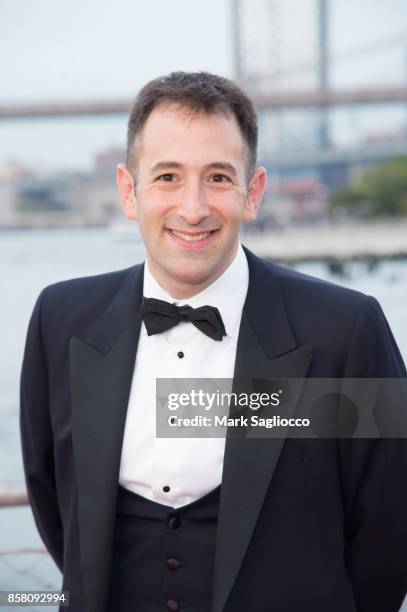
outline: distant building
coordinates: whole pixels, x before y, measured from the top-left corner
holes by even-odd
[[[282,180],[273,185],[272,183],[267,191],[264,203],[257,222],[257,228],[266,229],[274,227],[281,227],[290,224],[303,225],[316,222],[322,222],[326,221],[328,212],[328,193],[325,187],[317,180],[313,178],[300,178],[298,179]]]
[[[121,148],[113,148],[100,152],[95,156],[93,175],[100,178],[110,180],[115,178],[115,172],[116,168],[119,163],[125,163],[126,159],[126,151]]]
[[[399,127],[401,128],[389,131],[372,132],[367,134],[363,139],[362,144],[367,145],[376,145],[380,146],[394,143],[405,142],[407,139],[407,129],[404,127]]]
[[[0,228],[27,227],[92,226],[110,225],[123,216],[116,188],[115,173],[117,164],[124,160],[125,151],[112,149],[98,154],[96,158],[93,171],[89,173],[60,171],[51,173],[30,171],[17,164],[8,164],[0,167]]]
[[[86,191],[86,200],[88,209],[100,213],[107,223],[115,222],[123,216],[118,195],[116,183],[116,168],[119,163],[124,163],[126,158],[126,150],[118,148],[114,148],[98,153],[95,159],[93,172],[89,175],[89,179]]]

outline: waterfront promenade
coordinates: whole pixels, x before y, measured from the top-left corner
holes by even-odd
[[[261,233],[247,233],[244,237],[243,242],[258,255],[281,262],[290,263],[305,261],[312,261],[343,262],[355,260],[377,261],[380,259],[407,258],[407,218],[406,220],[384,221],[368,223],[342,224],[316,224],[297,227],[287,227]]]

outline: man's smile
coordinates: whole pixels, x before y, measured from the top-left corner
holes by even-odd
[[[166,228],[166,232],[171,238],[177,244],[185,248],[194,249],[206,247],[213,239],[219,230],[218,229],[195,232],[174,229],[172,228]]]

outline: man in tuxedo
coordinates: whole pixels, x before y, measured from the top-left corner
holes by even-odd
[[[293,271],[257,257],[238,242],[240,225],[255,220],[266,184],[265,168],[256,166],[257,122],[252,103],[234,82],[208,73],[174,73],[146,84],[129,113],[127,163],[118,165],[117,182],[126,218],[139,223],[146,249],[146,262],[118,271],[56,283],[45,288],[38,298],[29,324],[21,378],[21,436],[27,487],[36,523],[46,546],[63,574],[63,589],[70,592],[70,612],[113,612],[173,610],[224,612],[397,612],[407,586],[407,447],[404,439],[305,438],[281,437],[259,439],[229,435],[225,438],[157,438],[155,428],[155,378],[299,379],[312,378],[405,378],[405,366],[381,308],[375,298]]]

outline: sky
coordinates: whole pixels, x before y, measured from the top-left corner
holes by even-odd
[[[1,0],[0,8],[0,104],[77,100],[132,99],[142,85],[150,79],[173,70],[206,70],[233,77],[231,9],[232,0],[87,0]],[[331,55],[340,58],[333,63],[332,84],[338,86],[357,86],[365,84],[399,84],[407,74],[407,41],[407,22],[406,0],[331,0],[330,15]],[[0,165],[11,159],[39,167],[87,168],[97,150],[125,146],[126,116],[0,122]],[[354,130],[355,120],[343,113],[333,121],[338,138]],[[385,127],[403,120],[404,109],[383,109],[379,123]],[[377,127],[377,118],[368,113],[357,124]],[[363,49],[351,58],[346,53],[356,49]],[[381,54],[373,46],[382,40]],[[259,0],[252,0],[253,10]],[[297,0],[298,7],[305,0]]]

